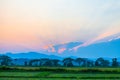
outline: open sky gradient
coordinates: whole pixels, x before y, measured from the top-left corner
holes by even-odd
[[[5,52],[14,52],[35,51],[39,51],[42,49],[47,49],[47,47],[52,47],[52,45],[54,45],[64,43],[77,41],[84,42],[84,46],[95,43],[95,42],[108,36],[110,36],[114,34],[120,33],[120,0],[0,0],[0,52],[4,53]]]

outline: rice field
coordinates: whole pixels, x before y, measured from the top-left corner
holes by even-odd
[[[7,69],[2,70],[1,68],[0,76],[0,80],[120,80],[120,68],[86,68],[70,67],[71,68],[63,67],[10,67],[10,70],[9,68]],[[83,72],[84,71],[86,72]],[[96,71],[98,72],[95,72]]]

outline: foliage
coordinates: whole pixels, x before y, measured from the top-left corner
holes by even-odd
[[[0,60],[1,64],[0,62],[1,65],[6,65],[6,66],[10,65],[12,60],[9,56],[3,55],[0,56]]]
[[[46,67],[44,66],[49,67],[62,67],[60,66],[67,67],[78,67],[76,66],[83,67],[119,67],[120,65],[118,61],[117,62],[117,58],[113,58],[111,63],[109,60],[105,60],[104,58],[97,58],[96,61],[91,60],[87,58],[79,58],[73,59],[69,57],[67,58],[62,59],[64,60],[52,59],[45,58],[37,59],[32,59],[28,61],[24,61],[24,64],[22,65],[18,65],[19,66],[35,66],[33,67],[38,66],[39,66],[43,67],[41,66]],[[15,63],[11,63],[15,60],[17,59],[13,59],[8,56],[4,55],[1,55],[0,58],[0,65],[3,66],[14,66],[16,65],[17,67],[17,64]]]
[[[117,61],[117,58],[113,58],[112,61],[112,65],[113,67],[117,67],[119,65]]]

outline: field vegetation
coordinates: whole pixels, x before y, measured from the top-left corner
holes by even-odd
[[[32,59],[28,61],[24,61],[24,59],[13,59],[8,56],[4,55],[1,55],[0,58],[0,80],[97,80],[95,79],[100,80],[120,80],[120,64],[117,60],[117,58],[114,58],[111,60],[112,62],[103,58],[99,58],[94,61],[86,58],[78,58],[74,59],[70,58],[66,58],[62,60],[52,59],[42,58],[44,59]],[[24,63],[23,65],[17,64],[17,60],[18,62],[20,60],[25,62],[22,63]]]
[[[120,68],[100,68],[96,67],[92,68],[76,67],[15,67],[11,66],[13,67],[9,67],[3,66],[5,67],[0,67],[0,79],[3,80],[97,80],[95,79],[99,80],[103,79],[104,80],[119,80],[120,78]]]

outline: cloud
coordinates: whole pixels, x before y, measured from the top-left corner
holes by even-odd
[[[45,51],[52,52],[56,52],[56,51],[52,44],[48,44],[50,45],[43,46],[42,50],[43,49]]]
[[[95,43],[97,41],[113,34],[120,32],[120,5],[119,6],[120,2],[119,0],[111,0],[107,1],[103,0],[98,1],[96,0],[95,1],[91,0],[74,0],[76,1],[70,0],[51,0],[53,1],[47,0],[11,0],[13,1],[7,0],[0,0],[0,12],[1,10],[0,17],[0,42],[1,42],[5,43],[2,45],[6,45],[8,44],[12,46],[13,44],[14,45],[23,46],[32,50],[38,51],[41,49],[48,49],[49,52],[56,52],[54,48],[50,44],[54,45],[63,43],[72,42],[76,41],[85,42],[84,44],[77,47],[77,48]],[[64,49],[60,49],[60,52],[66,50]],[[13,50],[15,47],[13,46]],[[8,47],[3,47],[6,48]]]
[[[67,49],[65,48],[59,48],[58,51],[58,53],[61,53],[65,51]]]
[[[72,49],[70,50],[75,50],[75,52],[78,48],[87,46],[101,40],[105,38],[114,34],[117,34],[115,33],[117,32],[113,31],[108,32],[110,31],[106,32],[105,32],[96,37],[92,39],[87,41],[80,45],[75,47]],[[119,38],[119,37],[118,36],[118,38]]]

